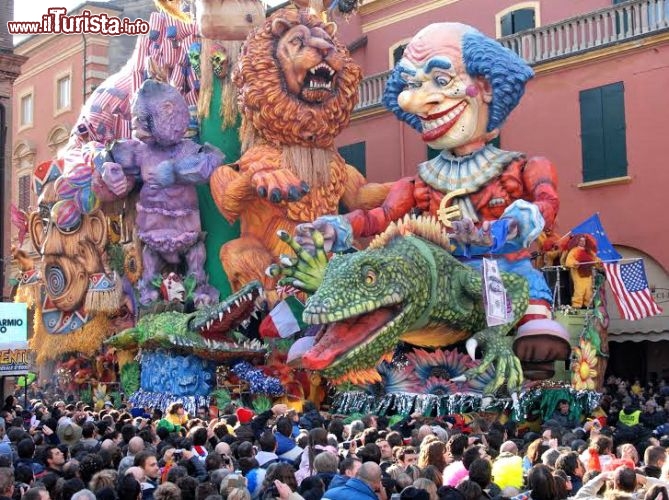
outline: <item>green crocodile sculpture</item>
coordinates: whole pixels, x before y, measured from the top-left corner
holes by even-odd
[[[436,219],[429,217],[408,217],[394,223],[365,250],[349,254],[336,255],[324,266],[323,237],[314,231],[315,256],[305,250],[284,231],[278,236],[295,250],[298,259],[282,258],[282,264],[271,266],[268,272],[275,276],[283,276],[282,281],[307,290],[317,290],[307,301],[303,317],[306,323],[323,325],[312,348],[303,355],[302,362],[306,368],[321,371],[334,381],[361,380],[355,373],[367,371],[392,352],[400,341],[419,346],[441,347],[450,345],[467,339],[467,350],[473,358],[477,344],[483,348],[483,359],[479,365],[465,373],[466,379],[481,374],[491,365],[495,367],[495,377],[485,389],[485,393],[492,393],[505,383],[510,394],[520,389],[523,378],[520,360],[513,353],[511,332],[526,310],[528,303],[528,285],[524,278],[515,274],[501,272],[511,310],[511,320],[504,325],[488,327],[483,301],[481,273],[459,261],[451,255],[449,238]]]
[[[244,324],[261,309],[264,296],[262,286],[257,280],[246,285],[222,302],[190,313],[172,311],[146,315],[139,319],[135,327],[127,329],[104,341],[108,345],[123,350],[136,348],[151,349],[165,348],[173,352],[194,354],[204,359],[223,361],[234,359],[247,359],[265,356],[266,350],[262,343],[255,339],[249,339],[236,331],[239,326]]]

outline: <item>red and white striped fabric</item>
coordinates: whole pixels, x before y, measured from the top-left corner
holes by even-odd
[[[604,263],[605,271],[620,313],[623,318],[629,320],[637,320],[662,313],[662,309],[655,302],[650,292],[644,268],[643,261],[639,259],[629,263]]]

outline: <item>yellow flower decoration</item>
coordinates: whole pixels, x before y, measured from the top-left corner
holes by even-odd
[[[594,390],[596,386],[594,378],[598,376],[596,370],[598,362],[596,350],[591,343],[581,339],[578,347],[574,347],[573,352],[573,361],[571,382],[575,390]]]

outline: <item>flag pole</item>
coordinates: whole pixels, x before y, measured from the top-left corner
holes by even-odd
[[[644,260],[638,256],[635,258],[631,258],[613,259],[582,262],[577,263],[580,265],[584,265],[602,263],[620,262],[625,261],[629,261]],[[546,266],[541,268],[541,270],[570,269],[565,266],[559,265],[561,266]]]

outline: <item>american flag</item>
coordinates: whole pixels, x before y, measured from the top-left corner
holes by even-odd
[[[662,309],[655,303],[650,292],[644,268],[643,261],[639,259],[629,263],[604,263],[607,278],[612,289],[621,316],[628,320],[638,320],[648,316],[653,316],[662,313]]]

